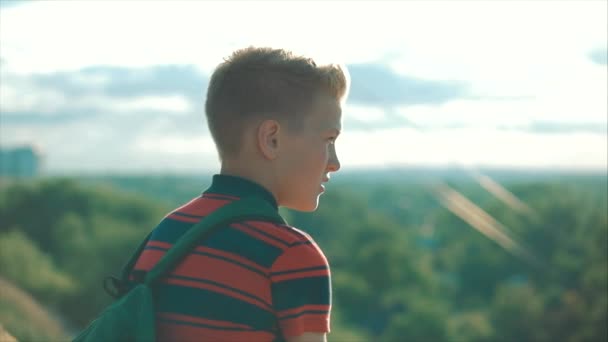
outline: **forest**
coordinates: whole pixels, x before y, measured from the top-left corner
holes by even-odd
[[[280,209],[288,223],[308,232],[325,252],[331,265],[333,293],[332,330],[329,341],[608,341],[608,186],[606,173],[592,174],[490,171],[479,173],[424,170],[410,171],[393,170],[336,175],[321,198],[319,210],[311,214]],[[117,273],[140,241],[170,210],[199,195],[208,185],[208,176],[82,176],[0,180],[0,327],[21,341],[67,341],[112,301],[102,288],[102,278]]]

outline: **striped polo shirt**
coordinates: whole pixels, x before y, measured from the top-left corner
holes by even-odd
[[[321,250],[309,235],[291,226],[262,221],[241,221],[221,228],[202,241],[161,281],[156,290],[156,302],[157,336],[159,340],[182,341],[278,341],[307,332],[329,332],[329,323],[331,303],[331,289],[329,265]],[[278,210],[276,201],[271,193],[261,186],[243,178],[224,175],[214,175],[211,187],[200,196],[168,214],[155,228],[133,271],[146,271],[151,269],[171,246],[190,228],[211,212],[239,198],[255,196],[272,204]]]

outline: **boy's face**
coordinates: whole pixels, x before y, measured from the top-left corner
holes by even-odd
[[[323,183],[329,180],[329,173],[338,171],[340,165],[337,157],[334,143],[341,130],[341,106],[338,100],[323,96],[317,100],[311,111],[304,120],[301,129],[296,131],[283,130],[281,153],[279,168],[279,191],[278,195],[279,205],[302,211],[313,211],[317,208],[319,196],[324,190]]]

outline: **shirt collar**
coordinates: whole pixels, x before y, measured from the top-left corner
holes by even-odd
[[[241,177],[221,174],[217,174],[213,176],[211,186],[202,194],[223,194],[241,198],[252,197],[260,197],[267,201],[277,210],[278,206],[276,200],[271,192],[256,182]]]

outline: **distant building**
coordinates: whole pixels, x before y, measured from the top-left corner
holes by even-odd
[[[40,171],[41,161],[41,155],[33,146],[23,146],[22,147],[10,148],[0,148],[0,177],[34,177],[38,175]]]

